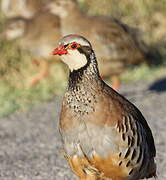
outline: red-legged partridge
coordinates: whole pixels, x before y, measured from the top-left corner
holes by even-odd
[[[68,65],[70,71],[69,78],[68,89],[64,96],[60,118],[60,131],[64,147],[65,155],[70,167],[80,180],[133,180],[138,180],[144,178],[156,177],[156,165],[154,160],[156,153],[153,136],[151,131],[145,119],[139,110],[130,102],[107,85],[103,81],[100,76],[96,59],[95,54],[89,41],[83,37],[78,35],[68,35],[61,39],[58,47],[53,52],[54,55],[60,55],[61,60]]]

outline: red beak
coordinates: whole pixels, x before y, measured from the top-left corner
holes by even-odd
[[[63,55],[69,53],[67,51],[63,45],[60,46],[53,50],[52,54],[55,55]]]

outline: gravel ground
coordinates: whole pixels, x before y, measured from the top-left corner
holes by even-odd
[[[59,134],[57,127],[59,112],[60,110],[61,98],[56,98],[51,102],[34,107],[30,112],[24,113],[18,113],[8,117],[0,119],[0,180],[74,180],[76,179],[68,168],[66,161],[65,161],[61,152],[61,144]],[[144,83],[141,82],[133,84],[125,85],[122,86],[121,93],[127,97],[131,101],[138,106],[143,113],[152,129],[157,149],[158,176],[158,180],[166,180],[166,133],[165,129],[166,125],[166,87],[164,87],[163,91],[157,92],[148,90],[148,88],[155,89],[155,83],[152,87],[150,83]]]

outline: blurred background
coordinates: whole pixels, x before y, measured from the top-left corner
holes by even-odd
[[[54,40],[54,33],[51,29],[57,28],[56,34],[56,39],[61,39],[60,20],[54,15],[42,15],[47,12],[46,6],[51,0],[27,0],[27,4],[22,4],[20,0],[13,0],[13,5],[10,0],[0,0],[0,81],[0,117],[8,115],[17,111],[25,111],[33,107],[33,105],[53,99],[55,96],[63,94],[67,84],[67,69],[65,65],[58,61],[54,61],[51,57],[46,57],[47,63],[40,64],[36,58],[36,52],[41,50],[41,52],[51,52],[51,47],[57,45],[57,40],[47,47],[40,46],[47,43],[47,39],[50,41]],[[128,66],[126,70],[121,75],[122,84],[132,83],[138,81],[154,81],[158,79],[166,78],[166,15],[166,5],[165,0],[118,0],[78,0],[80,10],[84,13],[90,16],[98,15],[111,16],[134,28],[138,28],[139,33],[143,40],[153,49],[157,50],[161,56],[162,60],[157,66],[149,66],[144,63],[138,66]],[[22,18],[24,18],[24,23],[28,24],[25,29],[25,31],[30,32],[21,42],[16,38],[6,38],[5,33],[8,27],[10,31],[10,23],[15,21],[19,22],[17,27],[22,27]],[[111,83],[111,79],[109,78],[104,79],[109,83]],[[38,81],[40,75],[44,77],[41,81]],[[18,35],[23,32],[17,31]],[[31,47],[39,48],[40,49],[35,49]],[[29,30],[30,28],[34,30]]]

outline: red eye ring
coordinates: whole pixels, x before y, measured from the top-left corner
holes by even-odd
[[[72,49],[73,50],[78,48],[79,46],[80,48],[79,44],[78,44],[75,42],[74,42],[70,45],[70,49]]]

